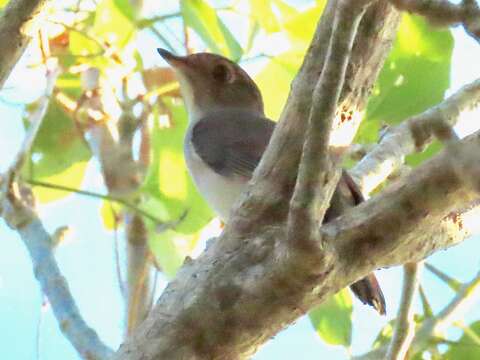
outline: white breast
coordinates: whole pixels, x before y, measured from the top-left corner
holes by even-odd
[[[189,171],[195,183],[197,188],[207,202],[223,221],[227,220],[231,209],[246,185],[246,180],[239,178],[228,178],[220,175],[213,171],[197,154],[191,142],[191,130],[192,126],[190,126],[186,134],[184,144],[184,151],[186,163]]]

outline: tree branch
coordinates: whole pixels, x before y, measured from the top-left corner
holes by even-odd
[[[446,0],[424,1],[426,0],[391,0],[389,1],[400,10],[416,13],[425,17],[434,24],[445,26],[449,26],[462,24],[467,32],[479,42],[480,42],[480,9],[475,0],[464,0],[458,5]]]
[[[358,1],[340,0],[337,8],[326,62],[313,93],[312,105],[308,119],[308,127],[300,161],[295,189],[290,204],[288,218],[288,239],[291,244],[305,248],[310,240],[317,241],[317,233],[318,225],[323,219],[340,176],[338,161],[331,161],[330,135],[335,114],[343,86],[352,47],[357,29],[368,2]]]
[[[278,226],[257,232],[255,237],[246,237],[235,227],[227,225],[220,239],[209,247],[203,255],[193,262],[189,262],[182,267],[175,280],[171,282],[149,317],[118,351],[116,359],[192,358],[213,357],[244,358],[284,326],[327,297],[379,267],[420,260],[437,250],[450,246],[458,239],[438,230],[438,225],[452,209],[464,207],[478,196],[478,184],[469,181],[454,162],[458,162],[480,171],[480,158],[468,154],[480,154],[480,131],[455,145],[459,149],[455,151],[446,150],[376,197],[363,204],[349,210],[342,216],[322,226],[322,235],[334,248],[308,254],[302,260],[285,254],[283,246],[275,246],[286,236],[284,227]],[[463,226],[452,219],[449,224],[457,230]],[[312,266],[306,269],[305,261]]]
[[[390,174],[402,164],[406,155],[421,150],[432,141],[435,133],[440,134],[446,126],[455,126],[463,111],[469,110],[480,106],[480,78],[462,88],[439,104],[427,110],[404,121],[399,125],[388,130],[379,143],[349,172],[364,193],[368,194],[387,179]]]
[[[6,80],[10,74],[13,68],[23,53],[30,40],[32,35],[36,33],[38,26],[39,15],[46,4],[48,0],[10,0],[3,13],[0,19],[0,43],[2,47],[0,54],[0,89],[2,88]]]
[[[386,360],[402,360],[406,359],[407,354],[415,333],[415,323],[413,317],[413,300],[419,286],[419,272],[423,264],[419,263],[408,263],[404,265],[404,273],[403,286],[399,310],[396,319],[394,331],[386,356]]]
[[[108,358],[113,354],[112,350],[102,343],[96,332],[87,325],[80,312],[71,293],[66,280],[62,275],[54,257],[51,244],[52,240],[40,221],[32,211],[30,220],[27,224],[16,229],[20,235],[26,246],[32,260],[34,273],[41,286],[42,291],[47,297],[62,332],[83,359],[100,360],[104,360]]]
[[[285,244],[288,205],[295,183],[312,97],[313,88],[322,70],[333,22],[334,11],[339,1],[334,0],[327,5],[311,47],[292,89],[288,102],[265,155],[252,180],[252,185],[227,225],[221,238],[210,246],[203,255],[194,261],[187,261],[180,270],[148,317],[126,341],[117,354],[117,359],[192,358],[245,358],[287,324],[321,301],[327,293],[333,292],[330,274],[338,262],[335,252],[318,250],[301,257],[290,257],[289,247],[277,244]],[[368,9],[359,26],[348,68],[338,111],[359,113],[364,108],[368,95],[390,47],[398,21],[398,15],[386,1],[378,1]]]
[[[61,330],[82,357],[86,359],[102,360],[112,356],[112,351],[101,342],[94,330],[90,329],[81,316],[65,279],[61,274],[53,254],[53,245],[54,241],[45,229],[34,211],[34,200],[30,189],[15,181],[25,160],[28,156],[43,121],[58,71],[50,69],[47,73],[47,83],[46,94],[40,99],[39,107],[31,118],[32,123],[29,128],[23,144],[16,158],[2,182],[2,192],[0,196],[0,203],[1,215],[9,226],[19,233],[26,246],[32,260],[34,273],[41,286],[42,291],[47,297],[50,303]]]
[[[150,302],[149,298],[150,286],[150,252],[148,242],[147,232],[144,221],[138,215],[125,213],[126,230],[127,276],[125,297],[127,308],[126,335],[129,335],[145,318],[150,310]]]
[[[462,286],[453,299],[434,317],[425,320],[422,325],[417,331],[411,345],[410,352],[413,355],[428,348],[435,336],[439,333],[443,331],[458,319],[460,319],[467,310],[478,301],[480,294],[480,273],[478,273],[470,282]],[[362,355],[353,357],[352,360],[383,360],[388,347],[384,346]]]

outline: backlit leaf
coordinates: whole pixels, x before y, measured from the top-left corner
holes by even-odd
[[[170,98],[164,97],[163,100],[172,115],[171,119],[166,119],[167,115],[162,115],[162,120],[157,116],[151,137],[152,155],[152,161],[143,188],[148,196],[154,199],[146,202],[156,208],[154,213],[163,220],[169,222],[178,220],[187,211],[185,219],[175,227],[176,231],[182,233],[194,233],[203,227],[212,217],[212,213],[198,192],[188,173],[183,156],[183,140],[187,126],[187,116],[183,104]],[[170,126],[162,127],[160,123],[165,120],[171,122]],[[149,211],[143,204],[142,209]]]
[[[265,106],[266,115],[273,120],[277,120],[282,110],[290,90],[290,85],[296,74],[303,60],[304,52],[296,51],[288,51],[274,58],[255,76],[255,80],[261,91]]]
[[[73,188],[79,188],[84,176],[87,162],[91,156],[90,150],[86,145],[80,135],[72,120],[60,107],[56,101],[52,99],[32,149],[32,159],[31,163],[25,165],[23,171],[26,177],[42,181],[61,185]],[[48,189],[36,187],[34,190],[39,200],[44,202],[56,200],[69,194],[68,192]]]
[[[477,321],[469,326],[468,332],[464,332],[460,339],[455,342],[450,344],[448,351],[444,355],[444,359],[447,360],[480,359],[480,321]]]
[[[238,60],[242,55],[242,49],[235,38],[230,31],[224,24],[214,9],[205,0],[181,0],[181,11],[186,25],[194,30],[206,44],[211,51],[225,56],[233,60]]]
[[[375,85],[372,96],[369,101],[365,118],[359,130],[358,141],[363,142],[373,142],[377,141],[379,130],[383,124],[397,124],[408,117],[421,112],[442,100],[449,85],[451,58],[453,47],[453,39],[450,31],[431,27],[423,18],[411,15],[404,14],[399,29],[396,41]],[[414,155],[410,164],[416,164],[439,149],[438,145],[429,149],[429,153]]]
[[[353,309],[351,296],[348,289],[344,289],[327,300],[319,306],[309,312],[309,315],[311,322],[317,333],[327,344],[337,345],[350,346],[352,335],[352,313]]]
[[[97,7],[93,29],[94,34],[98,35],[102,39],[110,44],[114,44],[120,48],[123,48],[135,34],[135,27],[131,18],[134,15],[130,15],[133,10],[120,9],[118,5],[125,1],[106,0],[102,0],[98,3]]]

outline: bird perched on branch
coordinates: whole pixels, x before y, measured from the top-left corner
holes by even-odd
[[[184,150],[187,167],[199,191],[222,220],[227,221],[230,210],[246,186],[261,158],[268,144],[276,123],[265,117],[261,93],[255,83],[245,71],[235,63],[221,56],[208,53],[199,53],[186,56],[177,56],[164,49],[158,49],[159,54],[173,67],[177,75],[189,117],[189,124],[184,143]],[[364,200],[352,179],[344,172],[323,221],[327,221],[339,215],[348,206],[354,206]],[[373,273],[351,285],[351,289],[362,302],[371,305],[381,314],[385,314],[385,299]]]

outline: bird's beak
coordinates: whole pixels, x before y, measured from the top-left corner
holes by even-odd
[[[175,55],[172,53],[164,49],[160,48],[157,49],[157,50],[161,57],[169,64],[173,67],[176,68],[181,68],[187,64],[187,57],[185,56],[181,56]]]

